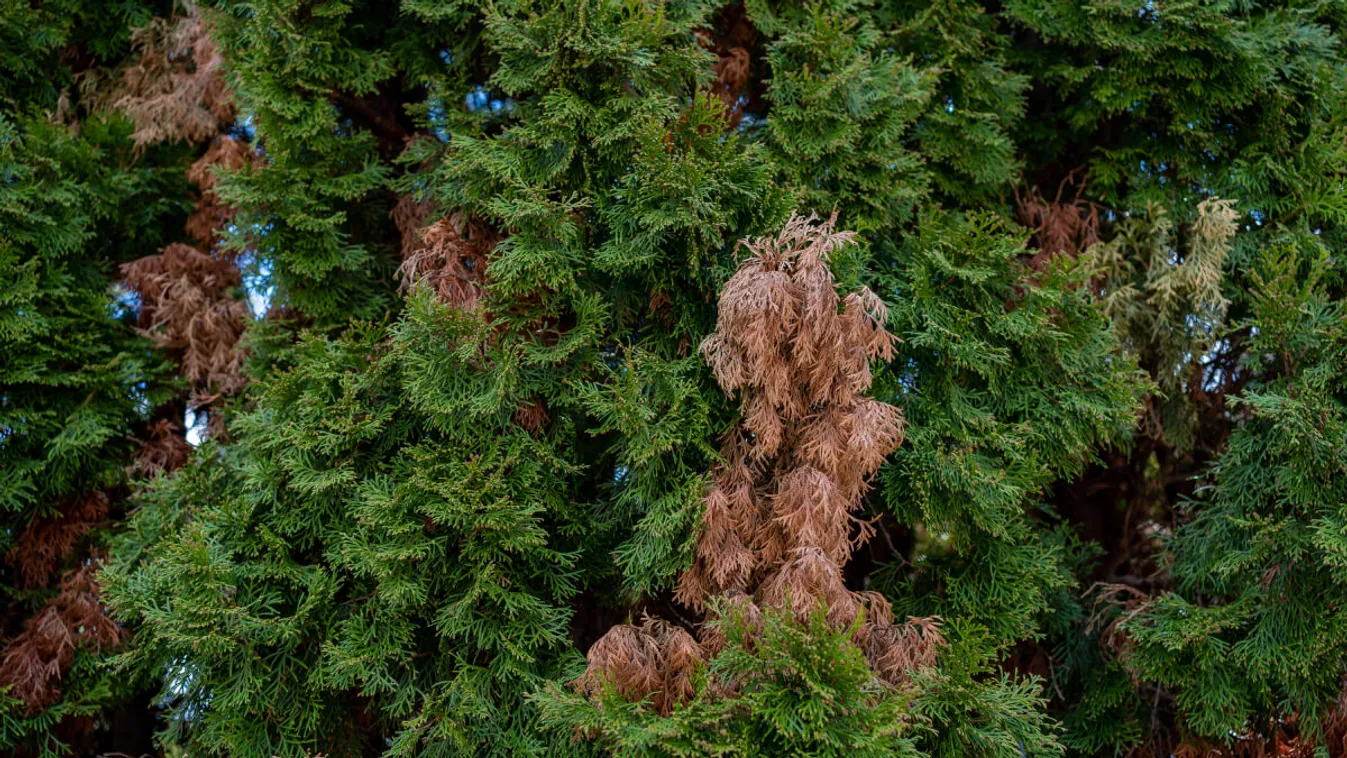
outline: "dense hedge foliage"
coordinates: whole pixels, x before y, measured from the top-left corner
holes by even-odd
[[[938,0],[620,0],[401,0],[7,0],[0,13],[0,749],[24,755],[735,755],[902,756],[1347,755],[1347,52],[1347,6],[1332,0]]]

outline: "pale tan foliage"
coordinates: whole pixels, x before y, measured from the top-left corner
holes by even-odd
[[[840,299],[826,261],[833,251],[851,242],[852,235],[810,218],[793,217],[778,236],[748,242],[749,257],[723,289],[716,330],[701,347],[722,389],[739,394],[743,409],[740,427],[727,438],[705,502],[704,532],[693,568],[680,579],[679,600],[695,607],[730,588],[747,591],[792,559],[799,548],[814,548],[835,565],[843,566],[856,546],[869,535],[868,527],[853,516],[876,468],[903,438],[900,410],[862,395],[871,382],[870,361],[891,358],[894,339],[884,328],[885,308],[879,297],[864,289]]]
[[[234,119],[234,107],[224,77],[224,60],[208,34],[207,25],[192,3],[186,3],[186,13],[172,18],[157,17],[132,33],[132,44],[138,56],[132,64],[121,70],[119,79],[109,84],[85,79],[86,94],[96,107],[109,107],[124,112],[135,127],[132,139],[139,147],[171,139],[202,143],[218,134],[221,125]]]
[[[692,674],[707,659],[702,646],[685,630],[661,620],[645,617],[639,625],[620,625],[613,628],[590,649],[588,656],[590,665],[576,683],[580,690],[592,695],[600,691],[609,682],[625,698],[635,700],[649,696],[655,710],[667,715],[675,703],[686,700],[694,694]]]
[[[901,686],[910,682],[912,673],[934,667],[939,649],[945,644],[937,618],[911,618],[907,623],[900,625],[867,624],[863,629],[859,642],[878,677],[894,686]]]
[[[1180,237],[1171,218],[1159,206],[1121,223],[1113,240],[1092,246],[1081,258],[1092,273],[1105,310],[1117,326],[1123,343],[1154,376],[1163,394],[1148,396],[1142,423],[1146,434],[1184,448],[1196,411],[1184,390],[1194,390],[1194,377],[1201,377],[1201,365],[1222,331],[1228,303],[1222,294],[1223,272],[1240,216],[1232,201],[1213,198],[1201,202],[1186,234]]]
[[[895,338],[884,329],[886,314],[882,300],[866,289],[839,298],[827,261],[832,252],[852,242],[852,233],[835,231],[834,221],[793,216],[777,236],[746,242],[750,254],[722,290],[717,329],[701,346],[723,391],[739,395],[742,411],[739,426],[726,437],[704,501],[703,526],[692,565],[680,578],[676,598],[689,606],[705,610],[716,597],[721,611],[736,615],[752,629],[761,627],[763,606],[784,610],[801,624],[823,604],[829,625],[841,629],[857,625],[853,636],[879,678],[894,686],[905,686],[912,671],[933,665],[938,647],[943,644],[937,619],[917,619],[895,626],[888,602],[875,592],[856,592],[846,587],[841,568],[873,530],[856,516],[873,473],[903,439],[900,409],[863,395],[871,383],[871,361],[892,358]],[[636,627],[616,626],[589,652],[590,667],[580,685],[591,693],[598,677],[609,676],[625,697],[674,692],[662,683],[653,636]],[[714,654],[724,648],[725,638],[717,623],[704,628],[701,652]],[[733,694],[733,682],[720,694]]]
[[[1135,349],[1154,348],[1174,367],[1184,364],[1184,359],[1208,346],[1228,304],[1221,292],[1223,270],[1237,226],[1238,212],[1233,209],[1233,201],[1211,198],[1200,203],[1185,246],[1174,240],[1174,224],[1162,207],[1154,207],[1143,217],[1123,222],[1115,239],[1091,247],[1084,259],[1102,283],[1104,309],[1122,328],[1124,339]],[[1183,373],[1176,367],[1159,375],[1163,389],[1173,389]]]
[[[240,272],[232,263],[184,244],[174,243],[165,248],[161,254],[142,258],[124,265],[122,271],[126,283],[138,292],[141,298],[140,328],[179,362],[183,376],[192,382],[197,405],[208,404],[220,395],[238,392],[246,382],[241,371],[245,355],[238,343],[249,317],[247,305],[233,293],[241,284]]]

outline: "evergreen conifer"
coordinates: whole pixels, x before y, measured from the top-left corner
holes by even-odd
[[[1347,275],[1347,64],[1344,4],[1330,0],[729,0],[400,0],[5,0],[0,12],[0,750],[26,755],[375,756],[466,755],[1347,756]]]

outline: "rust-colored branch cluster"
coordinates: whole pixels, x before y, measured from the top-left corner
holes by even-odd
[[[1075,194],[1068,200],[1063,199],[1066,185],[1076,183],[1076,172],[1072,171],[1060,184],[1053,201],[1046,200],[1037,186],[1031,188],[1026,196],[1015,190],[1015,215],[1019,224],[1035,231],[1029,245],[1040,251],[1030,259],[1030,267],[1040,272],[1055,255],[1065,254],[1074,258],[1099,240],[1099,216],[1097,206],[1082,199],[1083,183],[1076,186]]]
[[[181,426],[169,419],[164,418],[153,422],[149,425],[147,438],[142,441],[135,457],[135,468],[141,475],[152,476],[173,471],[186,463],[191,454],[192,448],[183,436]]]
[[[221,135],[213,139],[207,152],[191,165],[187,172],[187,178],[198,186],[200,191],[194,211],[189,217],[186,226],[187,233],[203,249],[214,249],[219,241],[219,233],[234,219],[235,209],[222,201],[217,194],[218,179],[215,174],[216,169],[233,171],[258,162],[257,153],[246,143],[227,135]]]
[[[403,261],[400,271],[402,290],[410,289],[414,283],[423,282],[432,289],[440,300],[452,306],[465,309],[475,308],[480,298],[489,254],[501,240],[501,235],[480,218],[462,211],[456,211],[425,227],[425,222],[430,214],[430,203],[414,201],[410,196],[403,196],[391,214],[401,233]]]
[[[677,599],[702,610],[715,598],[752,622],[766,606],[786,611],[802,624],[823,603],[830,626],[846,628],[865,616],[854,638],[879,678],[901,686],[913,670],[932,665],[942,639],[936,619],[917,619],[895,626],[888,602],[879,594],[846,588],[841,567],[872,534],[869,524],[856,517],[872,474],[903,439],[900,409],[863,395],[871,385],[871,360],[891,358],[895,338],[885,330],[886,306],[867,288],[839,298],[827,261],[831,252],[850,243],[853,235],[811,218],[792,217],[778,236],[746,243],[751,254],[722,290],[717,329],[701,346],[721,388],[740,395],[742,420],[726,439],[704,503],[703,527],[692,567],[680,577]],[[666,632],[659,622],[646,621],[640,627],[616,626],[589,652],[590,668],[578,684],[588,691],[608,676],[628,698],[650,694],[662,712],[687,693],[667,686],[723,647],[723,636],[713,627],[706,629],[697,654],[687,650],[687,639]]]
[[[717,57],[713,67],[714,77],[708,91],[723,102],[728,127],[732,129],[738,126],[742,119],[748,102],[759,96],[752,89],[752,53],[757,42],[757,32],[742,6],[730,6],[723,10],[716,24],[699,32],[701,43]]]
[[[416,199],[409,194],[400,197],[390,214],[400,233],[403,262],[399,269],[401,291],[407,291],[419,283],[429,287],[440,301],[454,308],[479,311],[479,315],[486,315],[479,307],[486,278],[489,256],[505,236],[478,216],[462,210],[452,212],[427,225],[435,209],[432,201]],[[550,419],[543,399],[536,396],[519,402],[513,420],[533,434],[539,434]]]
[[[870,533],[867,525],[854,517],[869,478],[902,438],[902,417],[899,409],[863,395],[871,381],[870,360],[891,358],[894,338],[884,329],[885,307],[876,295],[864,289],[840,299],[834,288],[827,255],[851,241],[852,234],[834,232],[831,223],[815,224],[811,219],[793,218],[778,237],[748,243],[751,255],[722,291],[717,329],[701,346],[723,390],[740,394],[743,420],[722,446],[723,463],[715,472],[705,503],[704,530],[692,568],[681,579],[677,597],[691,606],[703,607],[706,599],[730,589],[748,590],[760,584],[768,592],[784,581],[794,591],[796,603],[814,604],[800,595],[836,585],[830,579]],[[836,593],[839,608],[846,599]]]
[[[650,694],[653,707],[666,715],[675,704],[691,698],[695,693],[691,677],[696,668],[706,661],[706,651],[688,631],[664,621],[647,617],[638,625],[617,625],[592,646],[589,655],[591,665],[576,683],[582,691],[594,694],[601,690],[605,681],[610,682],[624,698],[635,701]]]
[[[740,46],[732,46],[718,54],[717,61],[713,66],[715,76],[710,91],[722,101],[731,129],[739,124],[743,116],[743,104],[740,99],[750,76],[750,60],[748,48]]]
[[[232,257],[219,247],[221,230],[233,219],[235,210],[218,197],[215,169],[236,170],[259,159],[255,151],[238,139],[222,134],[214,137],[208,149],[187,171],[187,177],[201,188],[194,211],[187,220],[186,231],[198,244],[172,243],[156,255],[143,257],[122,266],[123,282],[140,295],[139,326],[178,362],[182,376],[192,383],[192,407],[206,407],[222,396],[237,393],[247,383],[242,373],[245,354],[238,344],[249,320],[248,304],[241,297],[242,276]],[[165,451],[146,452],[147,461]],[[162,446],[163,440],[151,440],[144,444]],[[178,460],[172,455],[165,459],[166,463]]]
[[[237,170],[259,159],[255,151],[244,142],[222,133],[214,136],[208,149],[187,171],[187,177],[200,188],[195,209],[186,222],[186,233],[198,244],[172,243],[158,254],[133,261],[122,267],[123,282],[140,295],[139,326],[178,362],[181,373],[192,385],[192,407],[207,407],[222,396],[237,393],[247,383],[242,373],[245,354],[238,344],[249,320],[248,304],[239,296],[243,278],[232,256],[220,247],[220,231],[234,218],[235,210],[218,197],[216,169]],[[162,446],[163,440],[151,440],[144,444]],[[163,450],[145,453],[149,460]],[[164,461],[177,461],[172,455]]]
[[[8,686],[10,696],[23,700],[30,715],[58,701],[61,696],[60,681],[73,662],[76,650],[81,647],[102,650],[115,646],[121,639],[121,628],[107,616],[99,599],[95,579],[96,563],[87,562],[64,575],[57,594],[37,613],[26,621],[23,631],[0,650],[0,687]]]
[[[196,205],[184,229],[195,244],[173,243],[157,254],[123,265],[124,283],[140,296],[139,327],[169,353],[193,388],[190,407],[202,408],[242,389],[244,355],[238,343],[248,321],[248,306],[240,296],[242,278],[232,256],[220,247],[221,231],[231,222],[236,212],[218,196],[216,169],[237,170],[259,159],[252,147],[224,133],[234,119],[233,99],[224,79],[223,60],[208,33],[208,25],[190,2],[184,15],[155,19],[132,34],[139,58],[121,72],[120,82],[108,93],[99,95],[108,105],[125,113],[137,127],[132,139],[140,146],[171,140],[210,144],[206,150],[187,170],[187,178],[199,188]],[[160,425],[152,429],[137,462],[147,472],[171,470],[185,460],[177,428]],[[218,429],[218,417],[211,415],[212,427]]]
[[[110,619],[98,598],[95,558],[89,558],[64,573],[54,595],[33,615],[27,619],[21,632],[6,643],[0,653],[0,688],[9,687],[8,694],[24,702],[27,713],[31,715],[59,701],[61,697],[60,682],[72,664],[77,648],[101,650],[117,645],[121,637],[120,627]],[[107,515],[109,505],[107,496],[99,491],[93,491],[71,501],[59,513],[36,518],[19,536],[5,559],[18,570],[24,589],[39,590],[49,586],[58,567],[67,560],[88,532]]]
[[[248,319],[247,303],[234,294],[241,283],[239,271],[231,262],[182,243],[173,243],[160,254],[139,259],[123,266],[124,280],[141,295],[140,327],[179,363],[182,375],[193,383],[196,404],[205,406],[221,395],[237,392],[246,384],[242,374],[243,352],[236,347]]]
[[[60,562],[90,529],[108,513],[108,498],[100,491],[92,491],[81,497],[73,500],[57,513],[50,516],[36,517],[18,537],[6,556],[7,562],[18,570],[25,589],[35,589],[47,586]]]

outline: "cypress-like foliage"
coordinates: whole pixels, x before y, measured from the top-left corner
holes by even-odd
[[[129,471],[153,410],[176,394],[169,366],[134,329],[134,304],[129,292],[116,286],[118,264],[168,242],[159,225],[181,224],[187,197],[181,150],[136,156],[126,120],[89,111],[75,90],[75,77],[99,65],[113,65],[129,52],[130,21],[148,20],[150,9],[129,3],[122,18],[110,18],[80,4],[58,3],[36,8],[6,6],[0,26],[6,41],[0,73],[0,320],[0,555],[0,749],[34,755],[148,748],[154,722],[138,679],[112,675],[99,662],[124,640],[124,630],[107,615],[94,582],[107,524],[125,513]],[[109,719],[124,702],[129,714],[118,724]]]
[[[145,751],[154,743],[153,683],[108,669],[106,659],[126,641],[126,630],[106,613],[96,575],[105,557],[108,531],[126,514],[138,481],[175,469],[191,450],[182,433],[183,407],[204,405],[174,373],[205,390],[236,391],[242,378],[236,371],[226,386],[203,375],[230,359],[247,310],[237,295],[238,275],[231,265],[202,255],[216,273],[154,271],[154,262],[173,258],[195,217],[191,189],[194,144],[213,136],[233,119],[212,43],[191,5],[169,13],[147,4],[9,4],[0,15],[6,41],[0,88],[0,276],[4,291],[0,322],[0,515],[3,519],[0,632],[0,748],[28,755]],[[190,334],[164,334],[169,311],[199,322]],[[231,311],[231,329],[199,313],[214,306]],[[203,283],[210,292],[204,300],[188,290]],[[219,223],[196,224],[209,235]]]
[[[0,199],[0,221],[6,236],[0,247],[4,307],[0,329],[5,357],[0,375],[0,461],[0,512],[3,516],[5,646],[0,651],[1,744],[52,750],[87,731],[76,724],[127,693],[92,662],[121,639],[120,629],[101,612],[90,580],[98,533],[112,510],[120,511],[136,441],[152,408],[167,397],[168,367],[132,329],[129,306],[116,300],[113,285],[118,243],[134,248],[140,228],[120,229],[115,216],[125,196],[157,199],[165,183],[102,165],[100,145],[126,144],[126,125],[85,122],[81,138],[39,116],[1,117],[0,158],[10,182]]]
[[[483,755],[1347,756],[1347,664],[1343,624],[1345,282],[1347,99],[1343,4],[1326,0],[811,0],[494,0],[488,3],[343,0],[14,1],[0,10],[0,751],[228,756]]]
[[[1176,591],[1149,599],[1125,588],[1111,588],[1105,599],[1119,608],[1100,611],[1110,621],[1104,640],[1124,668],[1138,678],[1171,687],[1191,746],[1218,745],[1230,736],[1342,749],[1341,672],[1338,664],[1344,631],[1336,610],[1341,604],[1343,470],[1347,465],[1342,367],[1347,353],[1347,313],[1325,296],[1326,251],[1315,242],[1287,241],[1267,248],[1252,278],[1259,287],[1251,296],[1249,363],[1257,376],[1234,402],[1246,417],[1205,477],[1208,484],[1183,506],[1192,519],[1177,529],[1170,547]]]

